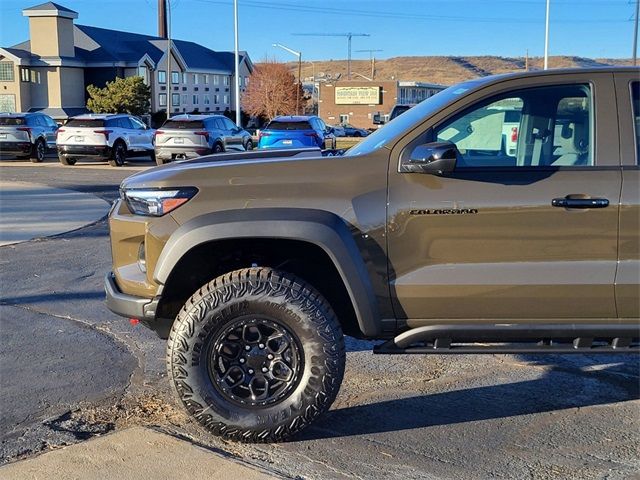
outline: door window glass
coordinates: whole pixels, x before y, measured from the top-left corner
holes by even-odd
[[[117,123],[118,127],[125,129],[132,129],[133,127],[128,117],[121,117],[117,119]]]
[[[631,85],[631,90],[632,104],[635,135],[636,155],[636,162],[640,165],[640,82],[633,82]]]
[[[591,96],[589,87],[585,85],[565,85],[522,90],[501,95],[479,104],[451,119],[435,129],[435,135],[438,141],[446,141],[455,143],[461,155],[458,167],[532,167],[589,166],[594,164],[593,157]]]
[[[131,117],[132,118],[129,118],[134,129],[141,130],[145,130],[146,128],[144,124],[139,120],[135,118]]]

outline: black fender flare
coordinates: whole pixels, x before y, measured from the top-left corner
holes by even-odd
[[[375,296],[367,268],[347,223],[335,214],[325,211],[309,209],[283,208],[257,208],[221,211],[196,217],[179,227],[170,237],[162,251],[155,268],[153,278],[160,286],[159,295],[175,266],[185,254],[199,245],[217,240],[248,238],[263,238],[296,240],[313,244],[323,249],[329,257],[338,271],[350,297],[360,329],[365,336],[374,337],[381,333],[381,323]]]

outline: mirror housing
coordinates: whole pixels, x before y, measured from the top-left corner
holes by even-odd
[[[423,173],[442,176],[452,173],[455,169],[459,153],[455,144],[448,142],[434,142],[420,145],[419,145],[412,150],[408,159],[403,158],[400,167],[400,173]]]

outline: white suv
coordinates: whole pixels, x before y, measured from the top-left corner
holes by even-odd
[[[63,165],[74,165],[79,157],[95,157],[108,160],[111,166],[121,166],[125,163],[127,156],[137,153],[148,155],[155,161],[154,146],[154,130],[146,126],[142,121],[135,117],[127,114],[88,114],[73,117],[62,127],[58,129],[56,141],[59,160]]]

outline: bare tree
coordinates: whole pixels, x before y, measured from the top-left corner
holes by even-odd
[[[243,110],[253,116],[263,116],[270,120],[279,115],[295,114],[296,104],[296,90],[300,87],[293,75],[285,64],[268,59],[256,66],[250,78],[242,99]],[[300,99],[304,93],[300,91]]]

